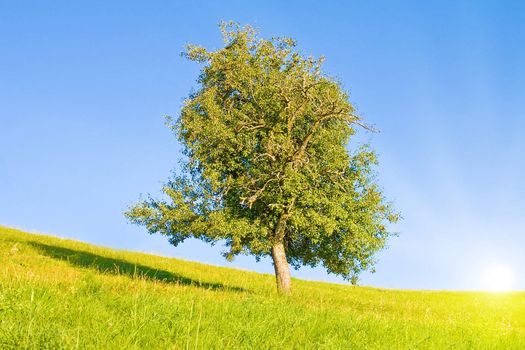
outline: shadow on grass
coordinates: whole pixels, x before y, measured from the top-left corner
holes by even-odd
[[[246,292],[248,291],[240,287],[226,286],[220,283],[211,283],[195,280],[187,277],[163,270],[156,269],[146,266],[119,259],[111,258],[80,250],[76,250],[34,242],[27,242],[32,246],[36,248],[40,253],[55,259],[67,261],[70,265],[93,269],[101,273],[117,275],[123,275],[135,278],[142,278],[169,283],[199,287],[204,289],[240,292]]]

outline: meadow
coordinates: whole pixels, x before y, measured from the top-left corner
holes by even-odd
[[[333,349],[525,349],[525,292],[500,293],[392,290],[297,280],[293,280],[293,295],[280,297],[276,292],[274,276],[213,266],[170,258],[98,247],[80,242],[24,232],[0,226],[0,349]]]

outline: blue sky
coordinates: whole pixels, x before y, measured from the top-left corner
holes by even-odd
[[[163,115],[177,116],[181,103],[195,85],[199,67],[179,56],[186,43],[201,44],[209,48],[219,48],[222,42],[216,25],[222,18],[256,26],[264,37],[285,35],[296,38],[302,53],[326,57],[325,71],[341,80],[363,119],[381,130],[378,134],[361,133],[352,144],[369,141],[380,155],[379,182],[405,218],[393,228],[400,233],[378,257],[377,273],[363,275],[362,284],[388,288],[483,289],[485,272],[494,264],[508,265],[517,277],[513,288],[524,289],[525,239],[525,137],[525,4],[517,1],[384,2],[358,1],[233,2],[117,1],[39,1],[0,1],[0,224],[87,241],[92,243],[271,273],[273,269],[269,260],[256,263],[252,257],[240,257],[230,264],[220,256],[221,249],[190,240],[174,249],[161,236],[149,236],[144,229],[127,223],[121,213],[143,193],[155,194],[177,164],[181,148],[164,124]],[[342,281],[320,269],[305,269],[291,272],[297,277],[321,280]]]

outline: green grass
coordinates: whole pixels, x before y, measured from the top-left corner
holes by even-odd
[[[525,349],[525,293],[510,293],[506,294],[388,290],[295,280],[293,296],[285,297],[276,295],[273,276],[138,253],[119,251],[53,237],[26,233],[15,229],[0,227],[0,349],[22,348],[39,349],[287,349]]]

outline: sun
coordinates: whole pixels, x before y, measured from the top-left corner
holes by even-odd
[[[513,270],[509,267],[505,265],[501,264],[497,264],[492,266],[486,270],[485,274],[485,278],[486,290],[494,292],[506,292],[512,290],[514,287],[515,278]]]

